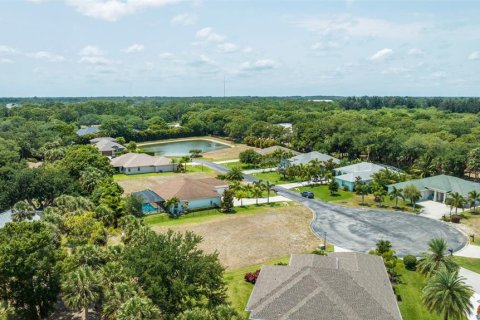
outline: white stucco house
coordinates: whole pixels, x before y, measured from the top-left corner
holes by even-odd
[[[176,206],[166,209],[173,213],[177,214],[189,210],[194,210],[218,207],[221,205],[221,200],[223,193],[228,187],[225,181],[213,178],[198,179],[186,178],[182,178],[164,183],[152,189],[155,193],[166,201],[175,197],[180,201]]]
[[[395,171],[399,172],[400,170],[396,168],[389,166],[381,165],[368,162],[363,162],[355,164],[334,169],[335,175],[335,179],[341,188],[347,187],[349,191],[353,191],[357,177],[360,177],[362,181],[368,184],[372,181],[374,174],[382,170],[386,169]]]
[[[171,172],[176,170],[178,164],[172,162],[172,159],[165,157],[150,156],[150,155],[142,153],[127,153],[118,157],[111,159],[111,164],[118,172],[126,174],[139,174],[143,173],[166,172]]]

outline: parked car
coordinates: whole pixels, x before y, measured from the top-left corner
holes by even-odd
[[[307,198],[312,199],[314,198],[314,194],[312,192],[308,191],[305,191],[301,193],[302,197],[306,197]]]

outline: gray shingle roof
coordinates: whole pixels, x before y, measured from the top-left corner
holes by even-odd
[[[316,151],[314,151],[307,153],[298,155],[293,157],[289,159],[290,163],[295,165],[304,164],[308,164],[311,160],[325,161],[332,160],[335,164],[340,163],[340,160],[331,156],[330,155],[321,153]]]
[[[365,181],[371,180],[373,175],[378,172],[384,169],[400,172],[400,170],[396,168],[389,166],[384,165],[380,165],[368,162],[362,162],[342,167],[334,169],[337,174],[341,172],[341,175],[336,175],[335,179],[352,182],[356,182],[356,177],[361,177]]]
[[[417,179],[398,183],[387,186],[389,187],[404,188],[410,185],[414,185],[417,189],[422,190],[434,189],[439,191],[448,192],[457,192],[464,196],[468,196],[468,193],[473,190],[480,191],[480,184],[462,179],[461,178],[445,175],[439,175],[437,176],[429,177],[421,179]]]
[[[289,266],[263,266],[247,306],[247,310],[251,312],[250,319],[260,319],[264,320],[277,319],[313,319],[338,320],[342,319],[395,320],[402,319],[381,257],[358,253],[334,253],[327,256],[309,255],[293,255]]]
[[[100,140],[94,144],[101,152],[111,152],[125,150],[125,147],[122,145],[114,141],[112,141],[108,139],[102,139]]]

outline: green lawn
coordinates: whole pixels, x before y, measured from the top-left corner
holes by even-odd
[[[421,301],[422,291],[424,283],[424,278],[419,272],[406,270],[403,266],[403,262],[399,262],[397,270],[400,274],[400,279],[401,283],[395,286],[395,293],[401,297],[401,299],[398,303],[402,316],[404,320],[414,320],[418,319],[427,320],[440,320],[443,318],[438,315],[432,314],[424,307]]]
[[[185,223],[196,222],[201,222],[220,216],[226,216],[230,215],[222,212],[218,209],[207,209],[209,210],[204,210],[190,213],[183,215],[178,218],[171,218],[166,214],[157,214],[148,216],[144,218],[145,222],[150,225],[158,225],[160,224],[166,226],[177,225]],[[242,207],[235,207],[235,214],[237,215],[256,214],[264,212],[268,208],[273,208],[288,205],[295,205],[288,203],[271,203],[269,204],[262,204],[258,206],[254,205]]]
[[[230,169],[237,167],[239,167],[243,170],[257,169],[259,168],[258,166],[254,166],[249,164],[246,164],[238,162],[231,162],[227,163],[223,163],[222,165]]]
[[[477,273],[480,273],[480,258],[470,258],[455,256],[454,259],[461,267],[465,268]]]
[[[161,172],[159,173],[152,173],[134,174],[130,175],[122,174],[115,174],[113,177],[114,181],[126,180],[133,179],[138,179],[155,176],[167,176],[177,174],[176,172]],[[187,163],[187,169],[186,173],[196,173],[201,172],[208,173],[212,173],[215,171],[211,169],[202,165],[188,165]]]
[[[252,174],[252,176],[265,181],[268,181],[274,184],[284,184],[296,182],[302,182],[302,179],[299,178],[289,179],[288,178],[284,180],[282,175],[281,175],[275,171],[271,172],[264,172]]]
[[[227,287],[227,293],[228,299],[231,303],[234,308],[243,315],[248,316],[248,312],[245,311],[245,308],[252,290],[253,290],[253,284],[247,283],[244,279],[244,275],[248,272],[254,272],[258,269],[260,269],[262,265],[254,265],[226,272],[225,271],[224,277]],[[268,262],[264,264],[272,265],[276,263],[281,262],[288,263],[290,258],[291,257],[283,257]]]
[[[327,185],[314,185],[310,186],[307,186],[293,189],[296,191],[300,192],[307,191],[311,191],[314,195],[316,199],[323,201],[338,201],[350,199],[354,197],[354,193],[346,191],[340,190],[334,195],[333,196],[331,195]]]

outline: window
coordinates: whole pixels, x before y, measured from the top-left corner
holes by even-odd
[[[137,171],[140,171],[140,167],[139,168],[138,166]]]

